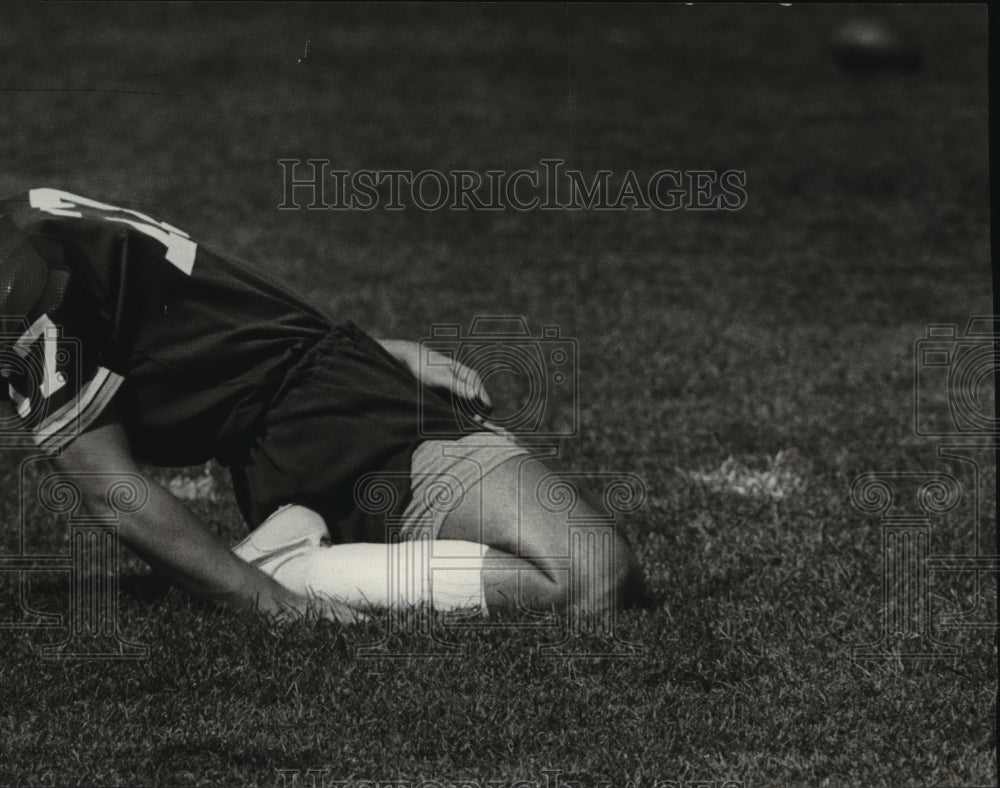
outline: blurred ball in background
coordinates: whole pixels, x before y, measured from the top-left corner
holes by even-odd
[[[831,44],[835,60],[843,70],[851,72],[905,71],[911,72],[919,70],[923,64],[923,51],[917,42],[897,27],[878,19],[868,18],[849,21],[834,33]]]

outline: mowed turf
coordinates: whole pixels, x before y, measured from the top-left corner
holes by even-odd
[[[301,786],[323,781],[576,781],[581,785],[730,780],[747,785],[995,785],[995,575],[938,577],[931,613],[982,625],[942,631],[957,653],[949,659],[852,662],[852,647],[878,640],[883,622],[880,524],[850,506],[850,482],[868,470],[954,470],[912,429],[913,347],[928,323],[959,323],[990,310],[985,8],[888,8],[925,46],[924,71],[864,78],[838,72],[826,44],[852,11],[843,7],[216,5],[177,5],[5,4],[0,10],[0,193],[49,184],[150,213],[260,267],[383,337],[421,338],[435,322],[468,324],[478,314],[524,315],[533,329],[555,324],[579,346],[579,397],[560,400],[558,418],[577,412],[580,434],[561,445],[565,466],[582,472],[638,474],[646,484],[647,504],[624,522],[657,598],[649,609],[621,613],[614,622],[618,656],[595,659],[552,654],[560,628],[507,616],[483,627],[405,631],[390,638],[393,660],[364,654],[392,622],[345,626],[311,620],[275,629],[257,617],[222,614],[149,582],[139,561],[123,555],[120,629],[150,651],[145,660],[101,662],[42,659],[40,647],[66,638],[65,629],[0,631],[0,781],[4,784],[280,785],[299,769]],[[534,169],[546,157],[583,171],[744,170],[749,201],[742,211],[282,211],[282,158],[330,158],[337,169]],[[932,549],[943,553],[996,552],[992,467],[986,453],[979,523],[968,501],[932,522]],[[155,471],[193,496],[192,509],[233,543],[244,533],[221,467]],[[21,452],[0,457],[4,553],[17,550]],[[31,576],[26,599],[35,610],[66,613],[67,575],[39,572]],[[38,515],[25,536],[30,552],[67,551],[67,521]],[[1,581],[3,621],[20,621],[15,574]],[[561,651],[605,653],[608,640],[572,637]],[[443,639],[452,656],[425,658]]]

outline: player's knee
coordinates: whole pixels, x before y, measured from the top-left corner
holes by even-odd
[[[644,575],[635,553],[630,544],[624,539],[619,537],[620,545],[617,553],[615,583],[614,591],[616,606],[623,607],[642,606],[647,604],[649,596]]]
[[[638,563],[629,544],[615,533],[610,538],[582,539],[572,545],[569,556],[538,556],[529,559],[534,566],[533,571],[521,573],[518,582],[519,605],[534,609],[563,610],[570,608],[596,612],[630,604],[639,576]]]
[[[558,592],[564,605],[583,608],[602,609],[622,606],[628,602],[638,571],[638,564],[631,546],[616,532],[610,539],[595,540],[585,549],[578,552],[571,561],[570,572],[562,577],[562,587]]]
[[[620,607],[628,603],[631,588],[638,573],[638,564],[633,550],[626,540],[619,534],[615,533],[613,544],[613,553],[609,581],[605,589],[606,598],[609,605]]]

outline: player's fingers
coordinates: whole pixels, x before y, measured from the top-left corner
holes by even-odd
[[[431,356],[432,364],[428,364],[421,370],[420,379],[423,384],[433,388],[443,388],[453,390],[460,394],[456,386],[456,377],[452,361],[441,357]]]
[[[473,369],[457,361],[453,363],[452,371],[457,385],[455,389],[458,394],[464,398],[482,405],[487,412],[492,409],[492,401],[479,374]]]
[[[493,404],[488,392],[478,373],[474,372],[476,395],[478,401],[483,407],[488,414],[493,408]]]

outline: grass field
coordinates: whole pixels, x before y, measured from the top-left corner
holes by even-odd
[[[889,7],[884,15],[907,26],[925,49],[921,73],[851,76],[836,69],[826,41],[854,11],[844,7],[246,5],[49,3],[0,6],[0,195],[48,184],[152,213],[276,275],[381,336],[421,338],[435,321],[466,324],[481,314],[525,315],[533,329],[554,323],[579,343],[578,435],[561,445],[566,466],[585,472],[634,472],[646,482],[647,504],[624,523],[658,599],[651,608],[618,615],[614,630],[632,657],[589,659],[546,654],[559,631],[507,617],[486,628],[446,630],[459,655],[425,660],[431,638],[406,632],[389,643],[409,658],[366,657],[357,650],[380,639],[384,621],[348,627],[310,620],[275,629],[261,619],[223,614],[154,587],[135,558],[123,556],[120,631],[150,649],[145,660],[43,660],[40,647],[66,638],[65,629],[0,629],[0,783],[7,785],[282,785],[365,781],[625,784],[860,785],[996,785],[996,574],[937,573],[929,615],[955,622],[938,636],[956,650],[950,658],[853,661],[851,648],[878,640],[883,624],[882,528],[851,505],[850,483],[864,471],[950,471],[968,482],[968,466],[937,457],[934,440],[913,435],[914,345],[930,323],[958,323],[991,312],[985,7]],[[335,168],[514,170],[554,157],[581,171],[745,170],[748,202],[740,211],[283,211],[281,158],[330,158]],[[982,484],[968,483],[961,506],[931,521],[931,553],[996,555],[992,454],[981,451]],[[235,543],[244,531],[222,468],[156,470],[192,496],[191,508]],[[15,552],[22,451],[0,455],[0,550]],[[67,612],[67,574],[40,571],[31,574],[27,598],[38,611]],[[39,516],[26,535],[29,552],[66,551],[67,521]],[[0,573],[0,621],[19,622],[16,573]],[[769,471],[777,486],[753,488]],[[968,500],[980,493],[979,521]]]

